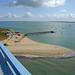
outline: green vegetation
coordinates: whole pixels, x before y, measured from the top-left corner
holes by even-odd
[[[8,38],[10,36],[6,35],[5,34],[4,32],[9,31],[11,30],[0,28],[0,41],[1,41]]]

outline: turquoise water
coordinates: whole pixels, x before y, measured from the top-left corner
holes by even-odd
[[[70,48],[74,50],[75,50],[75,23],[65,22],[26,22],[22,21],[16,22],[18,21],[14,22],[15,21],[11,22],[13,21],[9,22],[0,22],[0,28],[5,28],[14,30],[19,31],[22,33],[27,33],[31,32],[29,33],[34,32],[47,31],[51,31],[51,30],[56,32],[53,34],[49,33],[47,34],[43,34],[35,35],[37,34],[33,35],[29,35],[28,37],[32,39],[33,40],[43,43],[51,44],[55,45],[59,45],[65,47]]]
[[[5,28],[14,30],[19,31],[22,33],[36,32],[45,31],[54,31],[56,32],[52,34],[50,33],[46,34],[32,35],[27,36],[33,40],[43,43],[51,44],[55,45],[59,45],[65,47],[70,48],[74,50],[75,50],[75,23],[61,22],[19,22],[15,21],[17,22],[0,22],[0,28]],[[17,57],[18,60],[33,74],[31,75],[75,75],[75,57],[66,59],[65,58],[61,59],[27,59],[23,57]]]

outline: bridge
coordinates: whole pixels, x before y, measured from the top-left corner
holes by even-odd
[[[12,55],[14,54],[11,54],[7,48],[0,42],[0,75],[2,74],[3,75],[31,75],[31,74],[18,60]]]

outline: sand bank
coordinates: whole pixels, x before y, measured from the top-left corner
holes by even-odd
[[[3,45],[5,43],[9,46],[6,46],[9,51],[14,54],[23,55],[28,55],[41,56],[53,56],[60,55],[69,54],[73,53],[73,50],[66,48],[54,45],[45,44],[36,42],[26,37],[19,42],[16,41],[20,40],[20,38],[25,34],[21,34],[21,36],[15,35],[11,36],[7,39],[2,41]]]

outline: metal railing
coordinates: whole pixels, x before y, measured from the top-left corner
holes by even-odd
[[[2,72],[3,75],[31,75],[31,74],[18,60],[13,56],[14,55],[10,53],[4,45],[0,42],[0,65]]]

